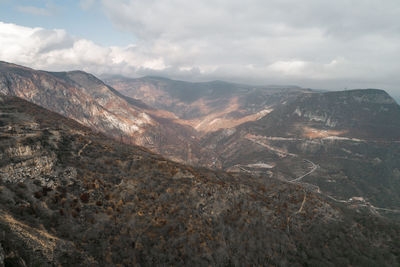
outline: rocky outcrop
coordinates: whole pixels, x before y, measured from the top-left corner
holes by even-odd
[[[307,137],[314,138],[307,133],[307,129],[311,128],[316,131],[333,130],[337,132],[336,136],[374,140],[392,140],[396,141],[400,135],[400,106],[385,91],[376,89],[367,89],[365,90],[352,90],[337,92],[315,93],[301,95],[291,103],[281,106],[262,119],[252,124],[253,128],[257,127],[259,132],[262,127],[264,132],[268,132],[269,136],[296,137]]]

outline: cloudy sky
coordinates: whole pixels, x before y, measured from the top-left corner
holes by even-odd
[[[396,96],[400,96],[400,1],[396,0],[246,0],[56,0],[0,0],[0,60],[26,65],[35,68],[49,70],[63,70],[82,69],[97,75],[118,74],[133,77],[148,75],[158,75],[179,79],[198,81],[217,79],[258,84],[293,84],[313,88],[342,90],[346,88],[383,88]]]

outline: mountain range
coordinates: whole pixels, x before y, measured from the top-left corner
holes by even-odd
[[[325,92],[292,86],[254,86],[217,81],[202,83],[192,83],[157,77],[138,78],[110,77],[103,81],[83,71],[57,72],[39,71],[6,62],[0,62],[0,241],[0,263],[9,266],[59,266],[199,265],[344,266],[397,266],[400,262],[400,196],[400,106],[385,91],[374,89]]]
[[[256,86],[230,83],[221,81],[217,81],[197,83],[171,80],[166,78],[154,77],[145,77],[137,79],[130,79],[122,77],[110,77],[104,81],[115,88],[122,94],[140,100],[153,107],[171,112],[180,119],[184,123],[190,125],[200,133],[205,133],[214,131],[224,128],[231,128],[248,121],[253,121],[263,117],[270,112],[279,104],[292,100],[301,94],[310,91],[294,86],[283,87],[273,86]]]
[[[372,216],[367,209],[354,210],[319,195],[297,184],[246,174],[229,174],[225,172],[190,167],[167,160],[140,147],[122,144],[73,121],[16,97],[0,96],[1,153],[0,164],[0,227],[2,234],[0,241],[0,255],[6,266],[59,266],[178,265],[220,265],[269,264],[277,266],[316,265],[368,265],[391,266],[399,264],[400,246],[399,241],[400,227],[398,223],[379,216]]]
[[[400,107],[386,91],[375,89],[351,90],[332,92],[324,92],[296,87],[251,86],[217,81],[205,83],[191,83],[154,77],[147,77],[136,79],[117,77],[106,79],[108,83],[125,95],[139,99],[149,105],[172,112],[180,119],[185,121],[199,132],[201,139],[201,146],[214,154],[213,164],[206,167],[215,167],[230,171],[253,173],[262,173],[275,178],[286,180],[294,180],[316,167],[313,172],[301,179],[302,183],[311,183],[314,188],[342,201],[348,201],[351,197],[361,198],[365,203],[385,208],[399,209],[400,174]]]
[[[104,133],[125,143],[131,143],[144,146],[155,152],[160,153],[178,161],[193,163],[199,163],[201,157],[207,160],[208,156],[197,144],[197,134],[192,127],[176,122],[177,118],[170,113],[152,108],[140,101],[124,96],[92,75],[81,71],[63,72],[52,72],[38,71],[12,64],[0,62],[0,92],[7,95],[17,96],[44,107],[50,110],[77,121],[97,131]]]

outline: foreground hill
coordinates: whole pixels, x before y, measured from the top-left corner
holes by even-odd
[[[235,128],[222,130],[205,136],[203,145],[216,151],[224,169],[235,171],[260,172],[269,174],[270,176],[286,180],[296,180],[317,185],[322,192],[345,201],[353,197],[361,198],[365,201],[381,207],[389,207],[400,210],[400,107],[384,90],[369,90],[354,90],[339,92],[315,93],[301,95],[295,100],[280,106],[260,120],[243,124]],[[308,175],[301,177],[310,171]]]
[[[329,201],[299,185],[259,176],[235,175],[203,169],[196,169],[172,162],[139,147],[124,145],[92,131],[78,123],[18,98],[0,95],[0,259],[8,266],[66,266],[197,265],[201,266],[252,265],[296,266],[306,265],[321,266],[395,266],[400,264],[400,225],[373,214],[361,208],[356,213],[342,205]]]
[[[107,84],[109,84],[118,90],[121,94],[138,99],[153,107],[171,112],[187,124],[190,125],[200,132],[211,132],[219,129],[230,128],[249,121],[254,121],[261,118],[270,112],[277,106],[285,102],[290,101],[303,93],[308,93],[311,91],[292,86],[283,87],[273,86],[255,86],[218,81],[194,83],[167,79],[158,77],[146,77],[135,79],[131,79],[123,77],[112,77],[105,80]]]
[[[147,106],[142,102],[122,95],[92,75],[81,71],[63,72],[50,72],[38,71],[25,67],[4,62],[0,62],[0,93],[20,97],[79,122],[96,130],[104,133],[126,143],[131,143],[144,146],[155,152],[160,153],[175,160],[198,164],[206,164],[199,159],[204,158],[206,162],[211,158],[198,144],[196,131],[192,127],[175,122],[175,117],[167,112],[154,109]]]

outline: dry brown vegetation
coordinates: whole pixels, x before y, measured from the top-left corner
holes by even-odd
[[[380,218],[366,218],[364,214],[357,215],[346,209],[337,206],[308,191],[304,203],[305,189],[300,186],[288,184],[277,180],[241,174],[234,175],[223,172],[196,168],[172,162],[139,147],[125,145],[94,133],[74,122],[18,99],[1,97],[5,100],[0,107],[2,114],[0,121],[6,130],[12,122],[13,134],[5,130],[0,144],[2,156],[8,147],[31,147],[30,153],[9,154],[0,160],[0,208],[3,215],[0,219],[0,228],[4,234],[0,241],[8,264],[24,261],[30,266],[59,264],[67,266],[154,265],[259,265],[292,266],[307,264],[323,265],[330,264],[341,265],[396,264],[399,260],[398,241],[387,237],[399,235],[399,226]],[[35,166],[30,164],[32,158],[44,161],[47,167],[37,173],[31,171]],[[32,128],[33,123],[39,123],[39,128]]]

